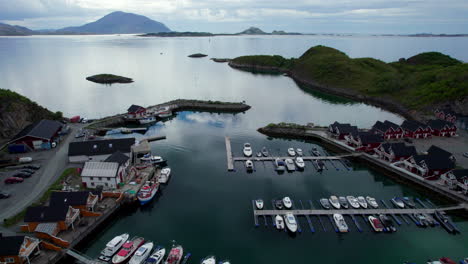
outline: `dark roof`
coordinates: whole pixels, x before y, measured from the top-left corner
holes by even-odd
[[[53,192],[51,195],[49,205],[54,207],[56,206],[60,206],[64,205],[71,206],[85,205],[87,204],[87,200],[90,192],[88,191],[80,191],[76,192]]]
[[[465,177],[468,177],[468,169],[456,169],[450,172],[458,179],[461,179]]]
[[[427,151],[429,155],[437,155],[438,157],[447,158],[452,157],[453,155],[453,154],[441,148],[434,145],[432,145]]]
[[[399,128],[400,126],[390,121],[386,120],[385,120],[383,124],[394,129],[395,130]]]
[[[24,241],[24,236],[8,236],[6,237],[0,236],[0,256],[18,256],[22,245]]]
[[[359,131],[357,130],[359,129],[355,126],[352,126],[348,124],[339,124],[341,125],[337,125],[336,127],[340,132],[341,133],[345,133],[349,134],[355,132]]]
[[[389,126],[380,121],[378,121],[372,126],[372,130],[374,130],[384,132],[388,130]]]
[[[54,222],[65,221],[66,217],[69,207],[64,205],[60,206],[42,206],[32,207],[28,207],[24,218],[24,222],[38,222],[42,223],[49,222]]]
[[[144,107],[137,105],[132,105],[128,108],[127,112],[132,113],[136,112],[141,109],[145,109]]]
[[[428,155],[414,155],[412,156],[416,163],[419,163],[424,160],[427,156]]]
[[[428,126],[419,122],[407,120],[406,120],[402,123],[401,127],[406,130],[408,130],[414,132],[419,128],[425,129]]]
[[[383,139],[381,135],[374,134],[366,132],[367,133],[359,133],[358,135],[361,140],[362,145],[363,144],[374,143],[378,143],[383,142]]]
[[[85,155],[89,156],[100,155],[105,155],[115,153],[116,151],[120,151],[126,153],[130,152],[132,146],[135,142],[135,138],[123,138],[119,139],[97,140],[91,141],[75,142],[71,142],[69,145],[68,156],[74,156]]]
[[[434,129],[440,130],[444,128],[445,126],[449,126],[450,127],[454,126],[454,124],[448,121],[438,119],[436,120],[430,120],[427,122],[428,126],[429,126]]]
[[[120,151],[116,151],[105,160],[103,161],[108,162],[115,162],[121,165],[125,163],[129,160],[129,157]]]
[[[57,132],[62,126],[63,124],[57,121],[51,120],[44,120],[46,119],[39,121],[34,123],[27,126],[16,135],[13,137],[12,141],[15,141],[23,137],[27,136],[39,138],[44,139],[51,139]]]
[[[451,160],[448,158],[444,158],[437,155],[433,155],[429,154],[424,158],[424,161],[428,168],[428,169],[432,169],[434,170],[438,169],[442,170],[447,169],[452,169],[455,167],[455,163]]]
[[[396,156],[401,156],[399,157],[406,156],[412,156],[416,154],[416,148],[413,146],[407,146],[403,143],[385,143],[381,145],[384,148],[385,152],[389,152],[391,147],[391,149],[395,155]]]

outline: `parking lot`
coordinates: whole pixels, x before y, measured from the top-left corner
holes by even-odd
[[[71,129],[69,134],[63,138],[61,142],[56,148],[49,150],[31,152],[19,155],[15,155],[11,157],[30,157],[34,160],[31,164],[38,164],[42,167],[34,173],[30,178],[26,178],[22,183],[10,184],[5,184],[4,180],[14,174],[18,170],[14,168],[20,168],[27,164],[5,168],[0,170],[0,191],[10,193],[11,197],[4,199],[0,199],[0,217],[1,221],[16,214],[39,198],[49,185],[53,183],[68,166],[68,144],[74,139],[74,135],[84,124],[70,124]]]

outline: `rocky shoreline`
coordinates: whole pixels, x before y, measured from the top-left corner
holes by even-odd
[[[284,74],[290,77],[294,80],[308,89],[315,90],[348,98],[357,101],[370,104],[398,114],[406,118],[406,119],[422,121],[425,119],[423,114],[413,110],[410,110],[401,104],[390,98],[379,98],[362,95],[355,91],[350,89],[347,89],[325,85],[318,83],[313,80],[306,79],[300,77],[292,71],[277,67],[241,64],[231,61],[227,64],[233,68],[245,71],[276,74]]]

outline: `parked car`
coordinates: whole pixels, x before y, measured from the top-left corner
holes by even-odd
[[[18,172],[14,174],[13,175],[12,177],[27,178],[31,177],[33,175],[30,173],[22,172]]]
[[[84,132],[80,132],[76,134],[75,133],[75,138],[81,138],[85,136],[85,133]]]
[[[30,169],[23,169],[19,172],[26,172],[24,173],[34,174],[36,170]]]
[[[25,169],[39,170],[41,167],[41,165],[37,164],[33,165],[35,164],[32,164],[28,165],[22,167]]]
[[[29,163],[33,161],[32,157],[19,157],[18,160],[19,163]]]
[[[0,192],[0,199],[5,199],[10,197],[11,195],[8,193],[4,192]]]
[[[468,158],[468,152],[466,152],[462,155],[467,158]]]
[[[9,177],[4,180],[5,184],[21,183],[25,180],[24,179],[19,177]]]

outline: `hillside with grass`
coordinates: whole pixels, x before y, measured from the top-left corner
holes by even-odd
[[[468,65],[441,53],[435,52],[422,53],[407,59],[401,59],[396,62],[388,63],[372,58],[351,58],[341,51],[326,46],[316,46],[311,48],[300,57],[296,59],[289,59],[278,56],[244,56],[233,59],[230,63],[232,67],[254,72],[283,72],[288,74],[293,78],[298,81],[323,90],[353,98],[372,102],[394,110],[398,108],[398,112],[407,111],[430,112],[436,106],[448,103],[453,104],[458,111],[467,114],[468,94]]]
[[[44,119],[62,119],[62,113],[58,112],[54,113],[23,96],[15,92],[4,89],[0,89],[0,142],[5,142],[24,128],[28,124]]]

